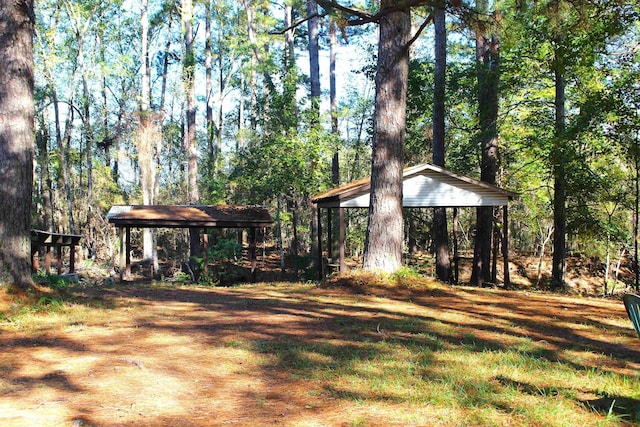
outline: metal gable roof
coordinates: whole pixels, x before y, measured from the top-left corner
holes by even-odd
[[[465,176],[431,164],[423,164],[408,168],[403,171],[403,207],[461,207],[494,206],[506,205],[510,199],[517,198],[517,193]],[[338,187],[312,197],[312,201],[320,207],[343,207],[364,208],[369,206],[370,178],[365,178]]]
[[[178,227],[176,228],[202,227],[240,228],[269,226],[273,222],[266,208],[257,206],[230,206],[224,205],[218,206],[196,205],[144,205],[122,206],[115,205],[111,208],[107,216],[109,222],[120,227],[125,226],[145,228]]]

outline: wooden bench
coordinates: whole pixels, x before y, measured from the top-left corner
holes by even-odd
[[[31,241],[32,271],[37,272],[39,268],[39,257],[41,248],[45,247],[45,271],[49,275],[51,264],[51,248],[55,248],[57,257],[57,269],[58,275],[62,273],[63,246],[70,247],[69,262],[69,273],[75,273],[75,247],[79,242],[82,236],[74,234],[67,234],[55,233],[39,230],[31,230]]]

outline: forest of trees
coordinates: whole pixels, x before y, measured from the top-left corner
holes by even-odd
[[[386,191],[397,196],[401,168],[428,161],[521,194],[510,206],[511,249],[525,254],[553,253],[552,288],[563,287],[567,254],[596,257],[608,266],[622,257],[633,261],[637,255],[640,154],[640,41],[636,0],[481,0],[469,1],[183,0],[178,2],[155,0],[43,0],[35,3],[34,58],[35,145],[31,228],[82,234],[84,257],[111,264],[117,250],[115,231],[104,219],[113,204],[266,204],[283,226],[272,232],[274,241],[281,239],[288,255],[311,259],[318,226],[310,197],[330,187],[372,174],[372,193]],[[375,246],[382,227],[396,237],[395,247],[437,252],[438,277],[448,281],[447,243],[452,225],[451,211],[416,210],[399,216],[397,224],[376,225],[374,202],[369,213],[348,211],[348,253],[364,257],[366,267],[377,268]],[[485,208],[458,212],[460,248],[474,253],[474,283],[490,279],[490,253],[501,211]],[[152,258],[160,235],[150,232],[144,236],[144,258]]]

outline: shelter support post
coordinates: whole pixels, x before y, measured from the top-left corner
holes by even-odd
[[[71,244],[70,246],[69,265],[69,273],[71,273],[71,274],[75,272],[75,245]]]
[[[317,211],[318,229],[318,264],[319,280],[322,280],[324,277],[324,267],[322,249],[322,232],[321,209],[318,205]]]
[[[57,260],[56,261],[57,274],[59,275],[62,274],[62,266],[63,250],[62,246],[57,246],[56,249]]]
[[[257,265],[256,250],[256,244],[257,240],[256,235],[256,228],[252,226],[249,230],[249,249],[248,253],[249,257],[251,272],[251,281],[254,282],[256,281],[256,269]]]
[[[208,275],[208,239],[209,238],[208,233],[208,231],[205,227],[203,235],[203,271],[206,277],[207,274]]]
[[[459,280],[459,255],[458,242],[459,224],[458,209],[457,207],[453,209],[453,248],[454,254],[453,258],[454,262],[454,283],[458,284]]]
[[[327,258],[330,264],[334,262],[333,255],[333,220],[332,216],[333,212],[332,208],[327,208]]]
[[[45,268],[46,274],[50,274],[51,260],[51,247],[47,246],[45,249]]]
[[[342,274],[342,272],[346,271],[345,258],[345,225],[344,212],[344,208],[340,207],[339,210],[339,270]]]
[[[118,230],[119,244],[119,252],[118,265],[120,273],[120,280],[122,280],[122,272],[124,271],[125,265],[125,257],[124,253],[125,251],[124,244],[125,246],[124,239],[124,228],[119,226]]]
[[[509,289],[510,285],[509,258],[509,244],[508,215],[508,206],[504,204],[503,209],[503,240],[502,245],[504,268],[504,287]]]
[[[130,227],[126,227],[125,230],[125,260],[126,266],[125,277],[127,280],[131,278],[131,263],[130,256],[131,248]]]
[[[200,244],[199,237],[199,228],[193,227],[189,227],[190,245],[190,252],[189,263],[193,272],[196,266],[196,262],[195,258],[200,254],[199,248]]]

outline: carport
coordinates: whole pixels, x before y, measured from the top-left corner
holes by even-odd
[[[440,207],[451,208],[488,206],[489,207],[503,206],[503,220],[504,228],[502,244],[505,286],[509,284],[508,255],[508,202],[517,197],[517,193],[471,178],[431,164],[423,164],[407,168],[403,172],[403,208],[427,208]],[[326,209],[328,221],[328,245],[331,249],[332,224],[332,209],[338,209],[339,225],[339,271],[345,271],[345,234],[344,209],[353,208],[368,208],[370,200],[370,178],[365,178],[338,187],[313,197],[312,202],[317,205],[318,225],[318,247],[320,274],[324,278],[324,260],[322,254],[322,237],[323,233],[321,225],[322,209]]]
[[[248,255],[251,267],[251,277],[255,280],[256,266],[256,229],[270,227],[273,222],[266,208],[261,206],[197,205],[117,205],[112,207],[107,215],[108,221],[118,227],[120,239],[120,249],[119,262],[121,269],[126,272],[126,276],[130,278],[131,268],[130,253],[131,249],[130,228],[188,228],[190,235],[190,257],[199,256],[200,240],[199,234],[203,229],[204,268],[207,273],[208,228],[246,228],[249,232],[249,242]]]

